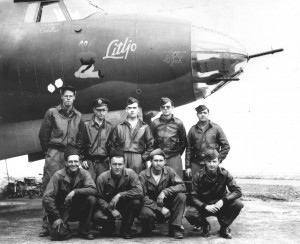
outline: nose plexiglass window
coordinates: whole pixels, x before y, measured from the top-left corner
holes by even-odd
[[[197,99],[204,98],[208,96],[240,74],[247,60],[246,50],[238,41],[221,33],[204,28],[195,26],[192,26],[191,37],[191,58],[192,72],[194,84],[194,92]]]

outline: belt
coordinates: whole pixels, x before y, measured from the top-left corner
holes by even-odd
[[[88,156],[87,159],[93,161],[98,161],[107,159],[108,156],[98,155],[91,155],[93,156]]]
[[[57,150],[61,152],[64,152],[66,147],[65,145],[49,145],[48,148]]]
[[[205,165],[205,161],[201,160],[192,160],[191,163],[199,165]]]

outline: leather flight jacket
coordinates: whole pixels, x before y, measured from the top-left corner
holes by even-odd
[[[135,128],[131,129],[130,123],[126,119],[125,121],[117,125],[112,132],[111,141],[111,145],[112,149],[120,149],[126,152],[131,152],[141,154],[143,161],[147,161],[149,158],[149,156],[153,149],[154,141],[150,128],[146,123],[141,120],[140,119],[138,123]]]
[[[68,115],[62,104],[57,106],[49,109],[46,113],[39,132],[39,137],[41,146],[44,152],[47,152],[48,148],[58,149],[60,151],[64,151],[65,146],[75,142],[78,131],[79,124],[81,120],[81,113],[73,107]]]
[[[161,117],[156,119],[151,123],[151,128],[155,141],[155,148],[161,148],[165,153],[167,158],[174,157],[172,156],[182,155],[186,147],[186,133],[185,128],[181,120],[173,116],[170,120],[165,120],[163,116],[159,116]]]

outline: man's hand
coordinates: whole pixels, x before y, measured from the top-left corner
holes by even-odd
[[[72,203],[72,198],[74,197],[75,193],[75,192],[73,189],[66,197],[64,203],[66,205],[68,205]]]
[[[87,170],[88,168],[89,170],[89,167],[87,161],[82,161],[82,167]]]
[[[161,212],[165,218],[169,217],[171,214],[169,210],[170,209],[168,209],[165,207],[163,207],[161,211]]]
[[[115,209],[118,202],[121,196],[122,195],[118,194],[114,196],[114,197],[110,202],[108,208],[111,210]]]
[[[158,205],[162,206],[163,205],[163,201],[165,197],[165,195],[163,191],[162,191],[157,198],[157,201]]]
[[[205,208],[208,212],[215,213],[219,211],[219,210],[214,204],[212,205],[207,205]]]
[[[60,230],[60,226],[63,225],[63,220],[62,219],[58,219],[54,221],[53,226],[52,224],[53,229],[56,229],[58,226],[58,233]]]
[[[223,200],[220,200],[214,204],[216,208],[217,207],[219,211],[223,206],[224,202],[223,204]]]
[[[189,178],[193,177],[192,176],[192,173],[191,168],[187,168],[185,171],[186,176]]]
[[[123,219],[122,218],[121,214],[120,213],[117,209],[113,209],[111,212],[111,213],[114,218],[114,219],[119,220]]]

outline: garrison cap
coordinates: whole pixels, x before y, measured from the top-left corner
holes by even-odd
[[[114,149],[116,150],[111,150],[109,156],[110,159],[114,157],[123,157],[124,159],[124,151],[120,149]]]
[[[60,92],[63,96],[64,92],[68,90],[68,91],[72,91],[75,95],[76,93],[76,89],[74,87],[70,86],[63,86],[62,88],[61,86]]]
[[[150,153],[150,157],[152,160],[155,155],[160,155],[164,157],[165,159],[166,157],[166,156],[163,150],[159,148],[154,150]]]
[[[111,102],[107,99],[103,98],[97,98],[92,104],[92,106],[93,108],[105,106],[109,106],[107,105]]]
[[[170,98],[164,97],[162,97],[160,103],[161,106],[166,104],[170,102],[173,107],[173,102]]]
[[[207,151],[205,153],[205,158],[208,160],[212,160],[220,156],[219,155],[219,154],[217,150],[215,149],[207,149]]]
[[[207,109],[209,112],[209,109],[204,105],[200,105],[194,109],[198,112],[196,113],[198,113],[203,111]]]
[[[138,103],[139,105],[139,101],[136,99],[132,97],[129,97],[127,101],[127,105],[126,103],[127,106],[133,104],[134,103]]]
[[[73,155],[77,155],[80,156],[80,152],[78,148],[77,148],[72,145],[68,144],[66,147],[64,155],[65,160],[67,161],[69,156]]]

